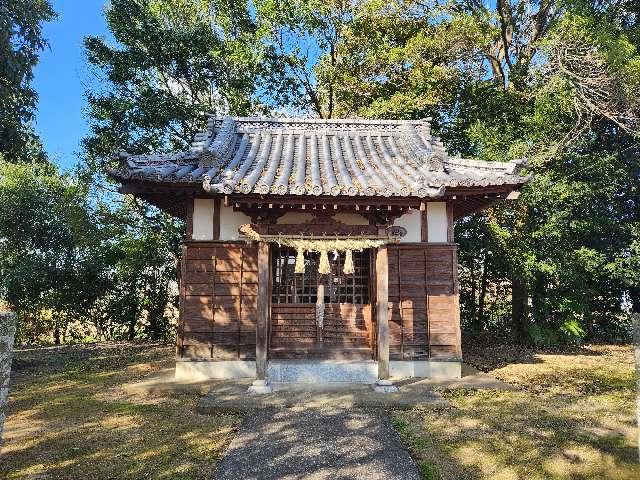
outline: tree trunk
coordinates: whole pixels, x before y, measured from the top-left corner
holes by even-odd
[[[631,301],[632,308],[632,312],[636,313],[640,313],[640,286],[634,286],[629,289],[629,297]]]
[[[640,464],[640,286],[635,286],[630,288],[629,295],[631,302],[631,311],[633,333],[632,331],[636,374],[636,424],[638,452],[638,460]]]
[[[12,312],[4,312],[0,310],[0,450],[2,447],[2,436],[4,423],[6,415],[5,409],[8,398],[12,358],[16,329],[16,314]]]
[[[135,315],[130,321],[128,327],[128,340],[133,341],[135,338],[135,327],[137,323],[137,318]]]
[[[527,290],[526,285],[523,279],[517,275],[512,275],[511,281],[512,285],[512,321],[515,335],[517,340],[521,342],[526,342],[528,339],[528,330],[527,305]]]
[[[56,345],[60,345],[61,343],[61,336],[59,327],[56,325],[54,328],[53,334],[54,338],[54,344]]]
[[[474,263],[472,260],[471,265],[470,273],[471,281],[471,323],[472,321],[471,329],[474,334],[479,333],[480,329],[478,323],[477,309],[476,300],[476,291],[477,293],[476,285],[476,277]]]
[[[483,269],[481,279],[480,290],[478,304],[477,324],[480,332],[484,329],[485,319],[485,306],[486,294],[488,279],[488,270],[489,264],[488,257],[489,256],[485,255],[483,263]]]

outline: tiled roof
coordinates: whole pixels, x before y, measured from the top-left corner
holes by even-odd
[[[189,151],[174,154],[138,155],[121,154],[122,168],[109,173],[122,182],[134,179],[158,182],[200,183],[207,192],[312,195],[365,195],[434,197],[441,196],[447,187],[481,187],[501,185],[517,188],[529,179],[517,173],[526,161],[494,162],[462,159],[448,156],[440,140],[431,135],[429,120],[408,121],[344,119],[340,120],[210,117],[207,130],[196,135]]]

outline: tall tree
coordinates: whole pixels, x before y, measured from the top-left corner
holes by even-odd
[[[104,87],[88,94],[89,116],[93,132],[84,141],[88,163],[96,172],[109,161],[115,151],[124,150],[134,153],[181,149],[186,148],[196,132],[205,126],[207,113],[247,114],[255,107],[255,84],[259,53],[253,41],[254,24],[245,3],[220,0],[112,0],[105,11],[107,24],[116,42],[112,44],[105,39],[90,37],[85,40],[88,61]]]
[[[170,332],[168,305],[175,301],[176,261],[184,225],[149,205],[131,198],[112,194],[114,186],[104,177],[104,168],[114,162],[114,152],[124,150],[133,153],[186,150],[196,132],[206,126],[206,113],[244,115],[261,110],[257,92],[262,50],[255,40],[256,27],[247,3],[224,0],[112,0],[105,11],[107,24],[116,43],[91,36],[84,41],[88,60],[95,74],[101,81],[99,89],[88,92],[89,114],[91,132],[84,141],[85,157],[84,174],[94,181],[95,190],[102,202],[101,217],[112,241],[108,251],[113,262],[112,288],[95,306],[95,316],[104,335],[111,337],[133,337],[167,338]]]
[[[475,317],[468,323],[478,330],[486,322],[486,284],[499,287],[507,280],[510,285],[512,328],[519,337],[565,335],[569,338],[593,326],[600,311],[619,312],[626,287],[604,271],[617,255],[628,255],[631,232],[639,220],[637,194],[639,175],[637,157],[640,61],[637,49],[638,29],[629,12],[632,2],[560,2],[500,0],[494,4],[472,0],[427,3],[413,0],[400,0],[392,2],[368,2],[343,30],[337,49],[342,54],[337,70],[336,111],[351,115],[404,118],[434,117],[436,131],[440,131],[451,152],[495,161],[528,156],[535,177],[518,202],[502,205],[458,226],[457,235],[473,255],[461,254],[463,299],[473,303],[464,309]]]
[[[55,18],[55,14],[49,1],[45,0],[3,0],[0,4],[0,151],[7,161],[31,161],[36,155],[41,161],[44,157],[41,146],[32,129],[31,123],[33,119],[38,96],[30,84],[33,78],[33,69],[37,63],[40,52],[49,45],[42,35],[42,24]]]
[[[0,162],[0,295],[19,316],[18,330],[20,339],[31,341],[42,340],[42,336],[51,333],[55,342],[60,344],[68,321],[84,318],[108,282],[106,260],[98,254],[102,242],[92,214],[85,187],[71,177],[60,174],[55,166],[46,162],[34,165]]]
[[[343,36],[363,3],[362,1],[332,0],[326,1],[314,0],[310,1],[294,0],[275,1],[271,0],[255,0],[258,38],[264,47],[265,75],[266,87],[262,93],[264,101],[278,110],[285,110],[295,114],[312,114],[320,118],[332,118],[336,113],[336,98],[337,80],[335,73],[342,58],[339,46],[343,40]]]

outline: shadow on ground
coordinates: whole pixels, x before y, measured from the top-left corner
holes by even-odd
[[[215,475],[216,480],[257,479],[265,480],[288,479],[331,479],[336,480],[359,479],[384,480],[388,479],[419,480],[421,477],[416,465],[383,412],[366,411],[354,409],[327,409],[300,408],[294,409],[262,410],[246,418]]]
[[[235,415],[201,416],[194,412],[200,395],[198,391],[135,396],[127,393],[120,387],[125,383],[140,380],[173,364],[173,347],[145,344],[96,344],[87,346],[17,351],[19,375],[13,378],[5,436],[5,442],[0,459],[0,478],[15,479],[137,479],[142,478],[173,479],[210,478],[220,456],[241,419]]]

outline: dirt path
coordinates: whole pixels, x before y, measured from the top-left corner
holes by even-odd
[[[301,408],[299,409],[263,410],[247,417],[231,444],[215,475],[215,480],[258,479],[262,480],[325,479],[341,480],[354,479],[385,480],[391,479],[419,480],[421,476],[415,463],[401,443],[397,434],[384,413],[348,409],[334,410]]]

